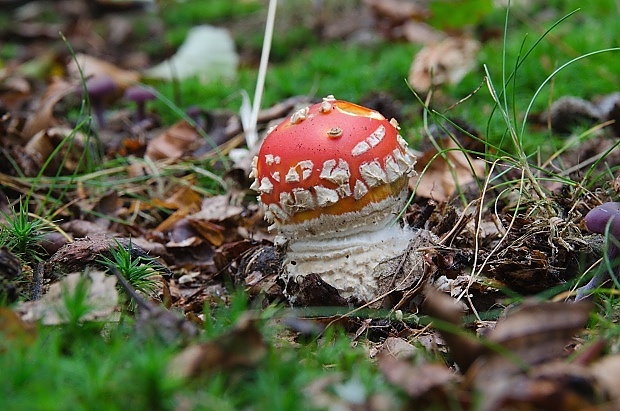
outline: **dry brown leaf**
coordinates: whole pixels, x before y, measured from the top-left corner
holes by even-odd
[[[617,409],[620,409],[620,354],[605,357],[593,364],[590,368],[592,373],[602,387],[608,394],[613,401]]]
[[[190,217],[189,220],[191,226],[204,238],[210,243],[217,247],[223,244],[225,237],[224,238],[225,227],[204,219]]]
[[[422,307],[423,312],[428,315],[458,327],[462,327],[462,318],[465,312],[463,305],[461,305],[454,299],[439,291],[433,286],[429,286],[424,290],[425,298]],[[448,346],[451,357],[459,367],[462,372],[466,371],[481,353],[483,348],[481,343],[472,335],[466,332],[451,332],[445,329],[439,329],[440,333]]]
[[[571,337],[584,327],[588,319],[592,304],[587,302],[569,303],[559,302],[557,303],[527,303],[498,322],[495,329],[489,333],[488,340],[500,347],[502,351],[487,349],[468,370],[467,378],[472,384],[476,391],[480,392],[485,399],[486,405],[481,408],[491,410],[503,401],[514,396],[514,387],[518,384],[523,385],[522,396],[536,395],[546,399],[547,392],[563,391],[563,385],[550,387],[546,393],[529,390],[532,382],[524,370],[540,364],[548,364],[566,356],[565,348]]]
[[[184,121],[181,121],[176,123],[148,143],[145,155],[153,160],[174,160],[180,158],[186,152],[192,148],[201,139],[195,128]]]
[[[237,217],[243,212],[243,207],[231,205],[229,196],[224,195],[211,197],[203,199],[192,190],[193,194],[174,196],[164,202],[170,208],[181,207],[170,216],[157,227],[157,231],[173,231],[172,237],[177,246],[188,239],[194,237],[198,234],[215,246],[220,246],[226,239],[227,226],[231,224],[220,224]],[[231,223],[236,227],[237,223]],[[201,206],[200,211],[196,211]]]
[[[152,200],[154,205],[172,210],[186,209],[191,211],[190,212],[199,210],[202,202],[202,196],[190,187],[182,187],[174,192],[169,197],[164,200],[154,199]]]
[[[381,356],[391,356],[397,359],[402,359],[411,358],[418,351],[416,347],[402,338],[396,337],[388,337],[378,349],[379,350],[378,355]]]
[[[460,381],[461,377],[449,370],[447,366],[437,363],[428,363],[420,365],[415,365],[409,361],[397,359],[390,355],[384,355],[379,357],[378,362],[378,367],[388,381],[404,390],[411,398],[418,401],[425,400],[437,404],[436,401],[442,398],[447,399],[446,392],[453,390],[456,384]],[[434,396],[429,398],[430,395]]]
[[[432,86],[436,86],[444,84],[457,84],[475,66],[476,56],[480,48],[480,44],[475,40],[466,38],[454,37],[449,37],[437,43],[431,44],[425,47],[416,54],[411,65],[408,78],[410,84],[417,92],[424,93],[429,91]]]
[[[16,342],[23,346],[32,344],[36,338],[37,334],[36,329],[33,324],[22,321],[18,315],[13,311],[4,307],[0,307],[0,335],[2,335],[3,341],[11,341]],[[0,354],[3,354],[3,349],[0,347]]]
[[[417,173],[410,181],[410,187],[416,190],[416,195],[441,202],[448,201],[458,187],[462,187],[476,179],[485,176],[486,165],[483,159],[473,159],[458,148],[455,142],[450,139],[446,139],[441,143],[445,150],[445,158],[441,155],[436,155],[437,151],[434,147],[428,150],[419,157],[415,166]]]
[[[173,358],[168,367],[169,375],[179,378],[194,378],[218,371],[232,371],[243,368],[248,368],[256,366],[266,353],[267,348],[262,336],[257,327],[257,320],[246,314],[239,319],[234,328],[227,333],[213,340],[200,344],[190,346]]]
[[[527,373],[486,381],[479,396],[476,409],[483,411],[508,410],[542,410],[575,411],[601,409],[596,406],[606,401],[604,392],[597,386],[597,382],[588,368],[582,366],[557,361],[535,367]]]
[[[188,222],[186,217],[192,213],[199,210],[202,202],[202,196],[191,188],[191,181],[189,186],[184,186],[177,190],[169,197],[163,200],[157,199],[153,199],[149,206],[160,207],[166,208],[175,211],[157,226],[156,231],[165,232],[172,230],[177,225],[181,223],[187,224]],[[179,239],[175,237],[175,241],[179,241]],[[194,235],[195,233],[190,234]]]
[[[196,235],[197,234],[190,225],[187,216],[190,212],[190,210],[186,208],[175,211],[155,228],[155,231],[164,232],[169,232],[171,240],[167,245],[177,247],[182,246],[182,244],[192,238],[192,242],[196,241],[200,242]]]
[[[69,66],[69,71],[78,81],[82,81],[79,71],[80,69],[84,78],[88,78],[98,76],[106,76],[112,78],[119,88],[122,90],[140,81],[140,75],[138,72],[122,69],[108,62],[89,55],[80,53],[76,55],[75,60],[72,60]]]
[[[243,207],[230,204],[230,197],[226,195],[221,195],[204,199],[201,210],[189,216],[188,220],[190,224],[198,233],[212,244],[219,247],[225,240],[226,226],[231,224],[224,224],[232,219],[239,217],[244,210]]]
[[[57,103],[70,93],[75,93],[76,89],[74,85],[63,80],[55,78],[47,88],[43,95],[41,96],[33,110],[27,119],[22,132],[22,136],[26,141],[38,132],[49,128],[58,125],[59,121],[54,117],[53,110]]]
[[[429,10],[420,2],[415,2],[399,0],[364,0],[364,4],[368,6],[376,16],[389,19],[397,23],[412,19],[426,19],[429,15]]]
[[[30,84],[26,78],[17,75],[5,77],[0,73],[0,91],[4,108],[8,111],[18,110],[20,105],[27,99],[31,97],[32,89]]]
[[[401,28],[403,37],[409,42],[413,44],[423,44],[421,45],[435,44],[439,42],[444,38],[444,34],[425,23],[411,20],[404,23]]]
[[[61,224],[61,228],[66,232],[70,234],[75,238],[81,238],[88,237],[96,235],[100,235],[108,231],[106,226],[109,225],[103,221],[99,220],[96,222],[78,219],[73,219]]]
[[[363,382],[357,376],[347,377],[340,373],[331,373],[310,382],[303,390],[308,402],[311,406],[306,408],[336,411],[390,411],[398,409],[395,399],[390,395],[384,392],[380,392],[371,394],[366,392]]]
[[[49,160],[50,162],[45,170],[45,174],[50,175],[56,174],[60,171],[71,173],[75,171],[82,161],[84,146],[83,142],[88,139],[80,132],[67,127],[52,127],[37,132],[28,142],[24,147],[24,151],[29,154],[32,158],[37,160],[38,168]],[[49,158],[62,143],[63,145],[51,160]],[[71,152],[67,153],[68,148]]]
[[[203,199],[202,206],[200,211],[192,216],[194,218],[198,218],[207,220],[220,222],[232,218],[238,217],[244,210],[241,206],[231,204],[230,197],[229,195],[219,195]]]
[[[572,336],[582,328],[587,322],[592,305],[588,303],[570,303],[559,302],[555,303],[527,303],[508,315],[504,320],[498,322],[496,326],[488,335],[488,339],[510,350],[524,361],[531,365],[554,359],[561,355],[565,346]]]
[[[70,294],[75,293],[78,282],[84,278],[88,283],[88,292],[85,303],[91,308],[81,319],[81,321],[94,321],[109,320],[117,308],[118,300],[118,293],[116,287],[116,278],[100,271],[92,271],[86,274],[80,273],[73,273],[66,276],[62,280],[51,285],[49,291],[39,300],[22,303],[16,309],[21,315],[22,320],[31,322],[41,320],[44,325],[56,325],[66,323],[67,315],[64,299],[65,291]]]

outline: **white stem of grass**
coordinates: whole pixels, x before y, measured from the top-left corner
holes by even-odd
[[[246,144],[251,151],[256,145],[258,141],[257,128],[257,123],[258,113],[260,109],[270,52],[273,34],[277,4],[277,0],[270,0],[269,4],[264,37],[262,47],[261,57],[254,96],[250,121],[248,129],[246,131]]]

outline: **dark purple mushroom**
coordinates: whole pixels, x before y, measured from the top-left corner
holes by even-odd
[[[111,77],[105,76],[94,76],[85,81],[85,85],[89,98],[91,109],[99,127],[99,128],[103,128],[105,124],[104,111],[104,107],[106,99],[112,96],[115,92],[117,88],[117,84]]]
[[[135,102],[137,107],[136,114],[136,122],[139,123],[146,119],[146,103],[151,100],[154,100],[156,97],[152,90],[141,86],[132,86],[127,89],[124,95],[125,99]]]
[[[206,114],[199,106],[191,105],[193,106],[189,106],[186,110],[186,114],[188,115],[190,119],[194,121],[195,124],[198,129],[204,129],[206,125],[205,120],[204,122],[204,117]]]
[[[620,255],[619,243],[620,239],[620,202],[608,202],[592,209],[586,216],[584,220],[589,231],[604,235],[608,233],[607,244],[608,247],[606,251],[607,258],[612,262]],[[585,298],[593,291],[603,283],[610,278],[617,278],[616,272],[605,269],[601,269],[587,284],[577,289],[576,300],[580,300]]]

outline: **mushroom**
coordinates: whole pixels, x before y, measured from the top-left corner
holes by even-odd
[[[620,250],[619,246],[620,236],[620,202],[607,202],[591,210],[584,218],[587,229],[592,232],[604,235],[608,233],[606,254],[609,261],[613,263],[616,258],[620,256]],[[577,290],[576,301],[581,300],[585,298],[599,286],[612,276],[617,278],[616,274],[605,269],[601,269],[588,283]]]
[[[415,161],[399,131],[396,120],[387,120],[379,112],[329,96],[320,103],[299,110],[273,129],[267,136],[254,160],[250,177],[255,179],[251,187],[259,193],[258,197],[270,225],[269,229],[278,232],[274,243],[284,251],[283,278],[287,284],[291,281],[302,282],[303,276],[313,273],[320,275],[324,281],[337,289],[342,297],[366,301],[376,298],[379,289],[378,276],[373,270],[381,262],[403,254],[414,235],[413,229],[401,226],[395,220],[406,204],[408,197],[408,183]]]
[[[137,107],[136,114],[136,123],[139,123],[146,119],[146,112],[145,107],[147,101],[154,100],[156,96],[153,91],[147,88],[140,86],[132,86],[125,91],[124,98],[131,101],[135,102]]]
[[[104,111],[104,106],[106,99],[114,95],[117,89],[117,84],[111,77],[102,75],[103,76],[95,76],[86,80],[85,87],[88,94],[91,107],[99,128],[103,128],[105,124]]]

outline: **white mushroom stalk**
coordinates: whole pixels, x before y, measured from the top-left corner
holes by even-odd
[[[406,203],[408,196],[408,182],[416,159],[409,151],[395,120],[388,121],[378,112],[328,96],[320,103],[300,110],[272,130],[265,139],[254,162],[251,177],[255,178],[252,188],[257,191],[271,229],[277,231],[276,243],[285,251],[284,274],[286,281],[300,281],[305,274],[316,273],[326,282],[338,289],[342,297],[368,301],[376,298],[379,288],[377,267],[382,261],[403,255],[414,234],[413,230],[394,222]]]

